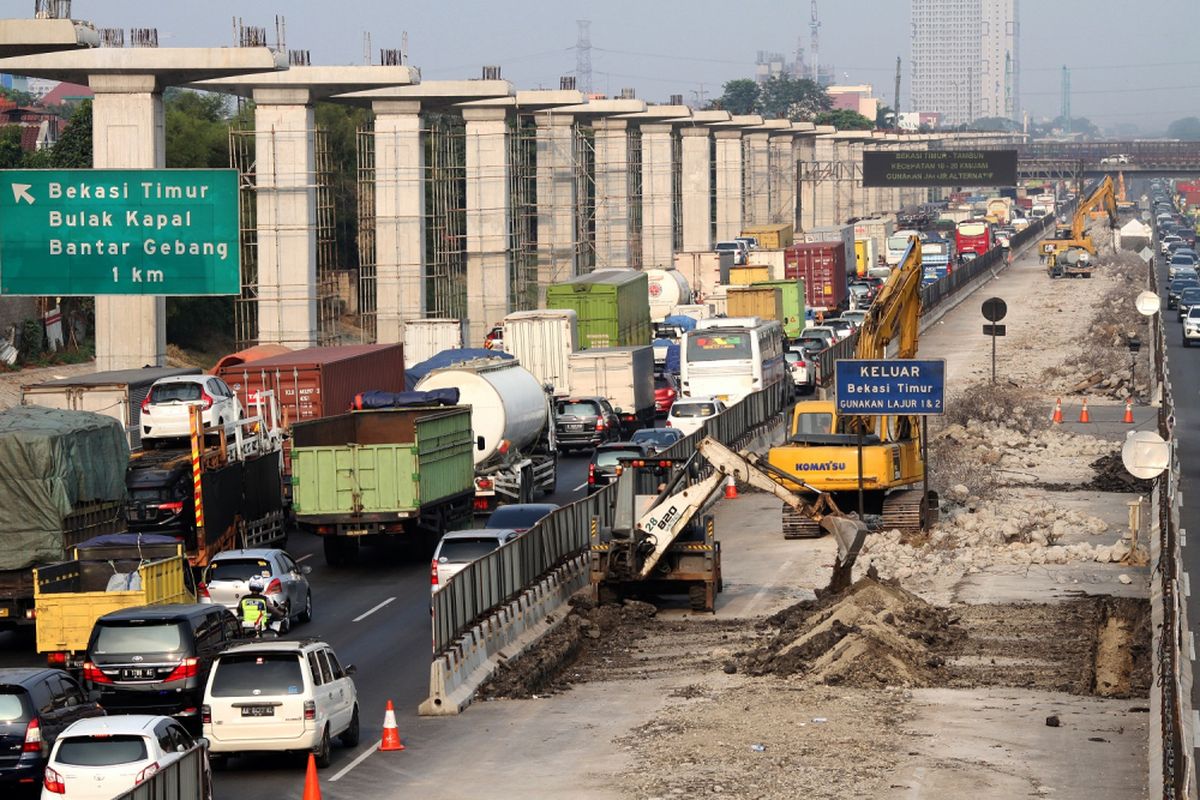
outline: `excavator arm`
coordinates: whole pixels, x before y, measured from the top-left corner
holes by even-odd
[[[1108,213],[1110,227],[1117,227],[1117,213],[1115,189],[1111,176],[1106,175],[1081,204],[1077,208],[1072,218],[1071,235],[1073,240],[1082,240],[1085,235],[1085,225],[1090,213],[1095,210],[1103,209]]]
[[[916,355],[919,331],[920,295],[923,272],[920,240],[911,236],[909,246],[900,262],[890,275],[870,308],[859,331],[855,355],[857,359],[884,359],[887,346],[898,334],[900,338],[897,358],[911,358]]]

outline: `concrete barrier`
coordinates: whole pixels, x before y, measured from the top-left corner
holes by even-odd
[[[588,584],[589,554],[585,553],[575,557],[526,590],[518,597],[495,611],[459,638],[448,652],[435,658],[431,664],[429,697],[418,706],[418,713],[423,716],[455,715],[461,713],[472,701],[477,690],[495,671],[501,662],[513,659],[556,627],[567,615],[554,613],[563,607],[570,596]]]

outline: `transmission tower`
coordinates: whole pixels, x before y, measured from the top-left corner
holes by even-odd
[[[810,25],[810,47],[809,45],[811,64],[811,81],[819,83],[819,31],[820,25],[817,0],[812,0],[811,4]]]
[[[578,90],[586,97],[592,93],[592,72],[591,57],[590,20],[577,20],[576,69],[576,81]]]

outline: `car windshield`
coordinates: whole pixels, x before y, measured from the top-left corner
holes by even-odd
[[[92,652],[102,655],[125,655],[170,652],[179,650],[183,644],[181,624],[176,622],[156,622],[145,624],[105,624],[99,626]]]
[[[205,580],[208,584],[217,581],[247,581],[252,577],[271,578],[272,572],[270,563],[265,559],[254,558],[238,559],[231,558],[215,560],[209,567],[206,573]]]
[[[438,550],[438,561],[444,563],[465,563],[473,561],[494,551],[501,545],[496,537],[480,537],[478,538],[464,538],[444,539],[441,543]]]
[[[1200,319],[1200,306],[1194,306],[1189,309],[1187,317],[1188,320],[1195,319]]]
[[[598,416],[599,413],[597,404],[593,402],[578,402],[568,401],[558,403],[558,415],[563,416],[587,417],[594,416]]]
[[[244,697],[270,695],[296,695],[302,692],[304,684],[299,655],[295,653],[235,653],[223,655],[216,663],[210,694],[217,697]]]
[[[150,398],[152,403],[199,401],[202,394],[201,387],[198,383],[186,382],[171,382],[173,383],[157,384],[152,387]]]
[[[670,444],[679,438],[679,432],[669,429],[642,429],[635,432],[631,438],[631,441],[661,445]]]
[[[596,453],[594,462],[597,467],[613,467],[617,466],[620,459],[635,459],[643,456],[642,450],[638,449],[611,449],[607,450],[601,450]]]
[[[832,423],[833,418],[831,413],[804,413],[799,415],[797,421],[796,432],[799,434],[826,434],[831,433]]]
[[[6,723],[26,721],[26,711],[22,700],[23,690],[18,687],[6,686],[0,688],[0,723]]]
[[[1180,302],[1190,302],[1200,297],[1200,287],[1193,286],[1183,290],[1180,294]]]
[[[1196,257],[1190,254],[1182,254],[1177,252],[1171,259],[1171,265],[1190,266],[1196,264]]]
[[[550,513],[554,509],[543,507],[516,506],[502,506],[496,509],[488,518],[486,527],[493,528],[502,528],[527,529],[531,527],[538,521]]]
[[[691,418],[706,417],[716,414],[716,406],[713,402],[681,403],[677,403],[672,406],[671,413],[673,417]]]
[[[60,738],[55,760],[59,763],[67,765],[97,767],[124,764],[146,759],[148,754],[144,737],[137,735],[122,734],[106,735]]]
[[[785,350],[784,355],[785,361],[790,364],[796,363],[803,360],[803,356],[799,353],[793,350]]]

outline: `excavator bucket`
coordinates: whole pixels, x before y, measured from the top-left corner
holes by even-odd
[[[853,567],[868,532],[866,524],[856,517],[827,515],[821,519],[820,526],[834,537],[838,545],[838,552],[828,590],[832,593],[839,593],[850,587]]]

